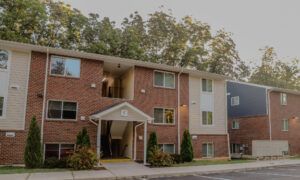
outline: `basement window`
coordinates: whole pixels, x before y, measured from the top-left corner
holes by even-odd
[[[206,143],[202,144],[202,157],[207,158],[212,158],[214,155],[214,147],[213,143]]]
[[[66,157],[70,155],[74,152],[75,146],[74,144],[45,144],[45,159],[52,157],[55,157],[59,159]]]
[[[175,145],[173,144],[159,144],[158,146],[164,153],[168,153],[173,154],[175,153]]]

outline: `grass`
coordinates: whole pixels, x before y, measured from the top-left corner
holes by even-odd
[[[50,172],[58,172],[71,171],[68,169],[61,169],[63,168],[57,169],[48,169],[44,168],[38,169],[27,169],[23,167],[13,166],[3,166],[1,167],[0,168],[0,174],[11,174],[28,173],[33,173]]]
[[[253,162],[256,160],[250,159],[235,159],[237,160],[221,161],[211,161],[207,160],[195,161],[182,163],[178,164],[175,164],[172,166],[176,167],[193,166],[197,166],[210,165],[227,164],[231,164],[244,163]]]
[[[300,159],[300,156],[292,156],[290,157],[288,158],[290,159]]]

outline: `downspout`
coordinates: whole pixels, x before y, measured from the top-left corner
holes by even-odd
[[[178,74],[178,154],[180,154],[180,143],[181,139],[180,128],[180,86],[181,88],[180,83],[180,75],[182,74],[183,70],[183,68],[181,68],[180,72]]]
[[[41,141],[43,144],[43,138],[44,126],[45,106],[46,100],[47,84],[48,69],[49,59],[49,48],[47,48],[47,52],[46,65],[45,74],[44,85],[43,100],[42,113],[41,128]]]
[[[271,110],[270,112],[271,107],[269,106],[271,106],[270,99],[270,94],[272,90],[267,90],[267,94],[268,98],[267,100],[268,104],[268,114],[269,128],[269,133],[270,141],[272,141],[272,129],[271,124],[272,126],[271,121]]]
[[[227,103],[228,104],[227,100],[228,102],[227,87],[227,82],[226,80],[224,85],[225,89],[225,95],[226,99],[225,104],[225,108],[226,112],[224,113],[226,113],[225,118],[226,116],[226,128],[227,140],[228,144],[227,142],[228,148],[228,156],[229,160],[231,160],[230,145],[230,136],[228,130],[228,125],[229,127],[228,122],[228,110],[227,105],[228,107]]]
[[[138,127],[144,124],[144,121],[143,123],[136,125],[135,128],[134,141],[134,160],[136,160],[136,153],[137,155],[136,150],[136,148],[137,144],[136,146],[137,142],[137,138],[136,140],[137,136],[137,127]]]

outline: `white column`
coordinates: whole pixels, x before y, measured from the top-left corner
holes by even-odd
[[[147,120],[144,124],[144,165],[146,165],[146,161],[147,147]]]
[[[99,160],[98,166],[100,166],[100,159],[101,145],[101,119],[99,119],[98,122],[97,138],[97,156]]]

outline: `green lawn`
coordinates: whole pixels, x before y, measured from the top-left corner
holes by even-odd
[[[300,156],[292,156],[290,157],[288,158],[290,159],[300,159]]]
[[[48,172],[56,172],[71,171],[68,169],[42,169],[44,168],[38,169],[27,169],[23,167],[9,166],[1,166],[0,169],[0,174],[8,174],[25,173],[31,173]]]
[[[177,164],[172,165],[175,167],[192,166],[197,166],[210,165],[225,164],[229,164],[244,163],[253,162],[256,160],[248,159],[237,159],[237,160],[221,161],[207,161],[209,160],[205,161],[204,160],[202,161],[195,161],[183,163]]]

